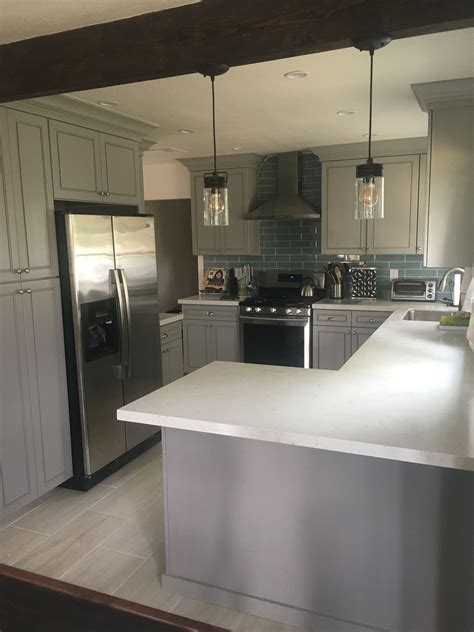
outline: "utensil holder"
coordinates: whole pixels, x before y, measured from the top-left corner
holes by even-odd
[[[334,284],[330,285],[330,298],[333,299],[340,299],[342,295],[342,289],[341,284]]]

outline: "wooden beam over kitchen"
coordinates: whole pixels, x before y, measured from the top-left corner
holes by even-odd
[[[199,3],[7,44],[0,46],[0,102],[135,82],[193,73],[200,64],[208,62],[226,63],[235,66],[329,50],[351,46],[351,37],[378,32],[389,32],[395,39],[466,27],[474,23],[474,6],[471,0],[315,0],[205,0]]]

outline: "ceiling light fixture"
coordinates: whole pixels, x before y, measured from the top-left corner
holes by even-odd
[[[356,167],[356,193],[355,220],[380,219],[384,218],[384,188],[383,165],[379,163],[374,163],[372,157],[372,113],[373,91],[373,67],[374,51],[384,47],[390,43],[392,37],[387,34],[378,34],[378,35],[353,39],[353,46],[359,50],[369,52],[370,56],[369,108],[368,155],[367,162]]]
[[[195,133],[195,130],[190,128],[180,128],[178,131],[183,134],[191,134]]]
[[[110,108],[111,108],[115,107],[119,105],[119,102],[115,101],[99,101],[98,104],[103,107]]]
[[[209,64],[197,69],[204,77],[210,77],[211,82],[212,102],[213,155],[213,172],[204,174],[204,226],[229,226],[228,190],[227,186],[228,182],[228,173],[224,171],[217,171],[216,119],[215,110],[215,77],[223,74],[228,71],[229,66],[222,64]]]
[[[302,70],[293,70],[295,71],[290,71],[284,74],[284,77],[288,79],[301,79],[306,78],[309,74],[309,72]]]
[[[355,114],[355,110],[341,110],[337,111],[337,113],[338,116],[343,117],[350,116]]]

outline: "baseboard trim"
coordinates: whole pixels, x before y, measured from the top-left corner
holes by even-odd
[[[301,609],[284,604],[270,601],[231,591],[167,574],[162,574],[162,586],[165,591],[179,594],[186,597],[199,600],[252,615],[272,620],[288,625],[305,628],[309,630],[329,632],[387,632],[386,630],[349,621],[338,619],[311,611]]]

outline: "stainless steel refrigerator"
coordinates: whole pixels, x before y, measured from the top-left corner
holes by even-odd
[[[71,486],[86,490],[141,450],[140,446],[158,431],[154,427],[117,421],[116,409],[158,388],[162,385],[156,257],[153,216],[141,215],[128,216],[63,213],[59,222],[58,244],[61,266],[61,274],[73,450],[74,476]]]

